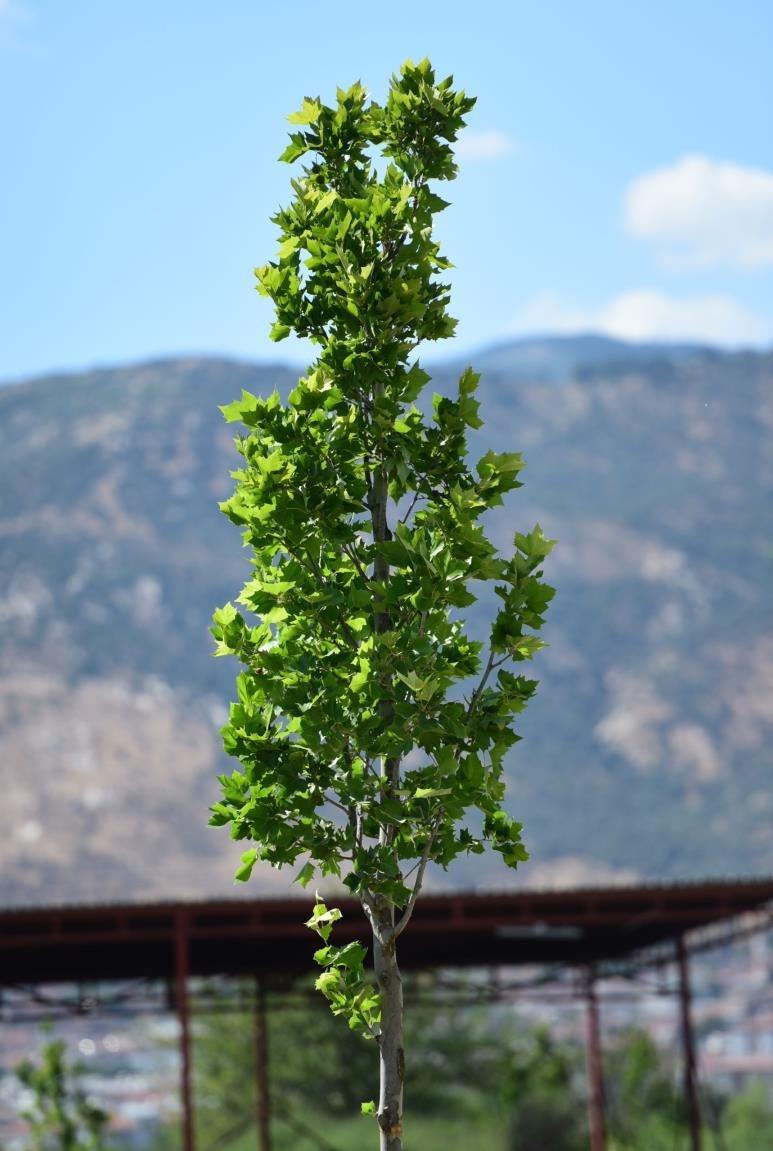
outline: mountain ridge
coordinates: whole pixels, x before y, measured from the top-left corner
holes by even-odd
[[[531,379],[544,379],[539,374],[540,364],[548,365],[549,378],[561,378],[556,374],[596,367],[607,362],[625,361],[629,363],[697,357],[768,356],[773,349],[742,346],[731,348],[701,342],[685,341],[626,340],[590,330],[584,332],[561,334],[539,333],[502,339],[473,350],[471,355],[421,356],[429,370],[440,374],[464,369],[470,362],[484,370],[500,370],[504,367],[517,372],[531,370]],[[224,353],[181,353],[166,353],[124,362],[107,362],[22,376],[0,377],[0,388],[22,386],[47,380],[62,380],[95,375],[189,362],[227,364],[269,370],[303,372],[303,365],[294,366],[280,356],[275,360],[259,359]]]
[[[538,519],[559,542],[547,575],[559,590],[546,624],[549,647],[534,666],[541,690],[520,726],[523,737],[509,766],[509,806],[523,820],[534,859],[521,874],[534,882],[763,872],[773,867],[770,839],[773,631],[769,589],[773,572],[773,353],[701,350],[649,358],[607,356],[590,364],[588,347],[561,343],[545,378],[521,377],[500,355],[477,354],[484,425],[474,448],[525,451],[525,485],[492,527],[502,540]],[[237,845],[204,825],[217,771],[224,768],[216,736],[237,668],[211,659],[207,628],[211,609],[237,593],[246,567],[238,534],[217,511],[238,460],[217,408],[246,390],[288,389],[298,373],[288,368],[212,358],[182,357],[85,373],[57,374],[0,388],[0,784],[7,799],[0,817],[0,902],[11,904],[70,899],[155,898],[230,892]],[[433,882],[495,887],[513,880],[489,857]],[[284,891],[291,877],[263,870],[259,889]],[[453,367],[434,366],[435,387],[453,388]],[[471,622],[482,627],[485,603]]]

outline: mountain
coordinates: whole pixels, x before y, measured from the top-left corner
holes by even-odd
[[[597,334],[581,334],[561,337],[534,337],[503,343],[484,350],[475,357],[476,369],[483,372],[506,375],[510,381],[527,382],[537,380],[541,382],[565,380],[573,376],[579,377],[603,369],[617,368],[629,371],[634,366],[651,367],[660,363],[710,357],[716,354],[712,349],[696,344],[630,343]]]
[[[559,542],[547,572],[558,591],[545,631],[551,647],[536,660],[541,689],[523,720],[509,767],[511,808],[524,822],[533,859],[522,872],[528,882],[763,872],[773,869],[773,595],[773,353],[723,353],[700,347],[645,347],[590,337],[526,341],[485,351],[472,360],[482,371],[482,428],[474,449],[522,450],[527,458],[523,487],[491,525],[501,539],[538,521]],[[230,893],[237,844],[206,826],[206,808],[216,795],[215,774],[226,766],[216,735],[232,690],[236,666],[210,657],[210,610],[236,594],[247,568],[238,533],[217,511],[236,461],[231,434],[217,410],[241,391],[287,390],[294,377],[287,369],[210,359],[179,359],[8,385],[0,390],[0,820],[0,904]],[[501,887],[513,880],[491,856],[465,863],[434,882]],[[264,890],[286,890],[289,876],[266,870],[258,878]],[[453,387],[453,368],[445,364],[433,373],[439,391]],[[472,621],[482,631],[486,604]]]

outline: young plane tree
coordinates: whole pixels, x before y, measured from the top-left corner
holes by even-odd
[[[456,176],[453,143],[475,101],[436,76],[428,60],[404,65],[380,105],[358,84],[338,92],[334,105],[304,98],[282,160],[304,162],[289,205],[273,218],[281,233],[277,259],[257,269],[258,290],[275,304],[274,340],[293,332],[318,348],[317,358],[286,400],[248,394],[223,409],[226,419],[246,426],[235,442],[244,462],[223,512],[242,529],[253,570],[237,600],[214,613],[217,653],[235,655],[243,665],[224,735],[225,749],[240,761],[240,770],[222,778],[222,801],[215,804],[211,821],[250,843],[236,877],[245,881],[259,859],[278,867],[301,860],[297,881],[305,886],[317,875],[338,877],[361,902],[371,930],[375,984],[366,976],[364,944],[333,945],[330,934],[341,912],[318,899],[308,924],[321,936],[319,989],[352,1027],[376,1039],[380,1064],[380,1101],[362,1106],[377,1115],[382,1150],[401,1151],[404,1066],[402,994],[397,941],[408,926],[430,862],[445,868],[462,853],[481,853],[488,842],[512,868],[527,857],[519,824],[504,809],[503,757],[516,739],[512,722],[535,691],[535,681],[511,669],[542,647],[536,635],[553,592],[542,580],[541,565],[551,546],[539,527],[515,537],[512,555],[502,556],[487,537],[481,518],[519,484],[522,456],[488,451],[473,469],[467,461],[467,430],[481,427],[474,371],[463,371],[454,397],[435,396],[429,416],[416,402],[430,379],[415,357],[420,343],[451,337],[456,323],[448,314],[449,287],[440,277],[450,267],[433,236],[433,216],[447,206],[435,186]],[[486,644],[470,639],[461,615],[488,583],[499,598]]]

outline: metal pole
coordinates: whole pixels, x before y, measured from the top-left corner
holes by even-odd
[[[175,975],[177,1012],[180,1028],[179,1035],[181,1070],[181,1099],[183,1115],[183,1151],[195,1151],[191,1075],[190,1038],[187,984],[189,967],[188,940],[186,929],[182,919],[178,918],[176,922],[175,937]]]
[[[605,1124],[603,1070],[600,1035],[599,1011],[593,969],[589,967],[586,978],[586,1062],[588,1089],[588,1119],[591,1151],[606,1151],[606,1135]]]
[[[687,1104],[691,1151],[701,1151],[702,1146],[700,1105],[699,1100],[697,1066],[691,1012],[691,995],[688,959],[683,936],[679,935],[676,941],[676,950],[679,978],[679,994],[684,1073],[683,1077],[685,1098]]]
[[[265,988],[260,978],[255,976],[255,1008],[254,1025],[255,1047],[256,1099],[256,1114],[259,1151],[271,1151],[271,1137],[268,1046]]]

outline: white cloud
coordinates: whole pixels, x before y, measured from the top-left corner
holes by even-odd
[[[497,159],[513,151],[513,142],[507,135],[497,130],[479,131],[471,131],[467,130],[461,136],[455,147],[456,154],[459,158],[469,160],[488,160]]]
[[[581,308],[549,293],[538,296],[516,314],[511,329],[516,334],[533,334],[598,332],[614,337],[636,341],[693,341],[726,346],[746,346],[764,343],[773,338],[773,326],[729,297],[718,294],[675,298],[651,289],[639,289],[621,293],[597,309]]]
[[[741,268],[773,266],[773,173],[712,160],[703,155],[684,156],[674,165],[647,173],[634,180],[625,193],[624,219],[627,229],[636,237],[656,241],[670,264],[693,267],[726,266]]]
[[[546,292],[537,296],[515,314],[510,331],[518,334],[567,333],[591,330],[595,326],[592,313],[572,305],[555,294]]]

